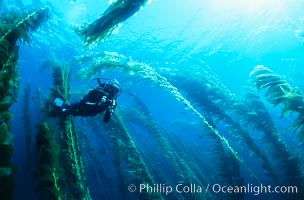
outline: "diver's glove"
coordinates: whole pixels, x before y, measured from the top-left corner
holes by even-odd
[[[107,101],[107,96],[103,96],[101,100],[102,103],[103,101],[103,103]]]
[[[101,100],[98,105],[100,106],[104,105],[104,104],[108,106],[112,106],[115,107],[116,103],[117,102],[113,99],[108,98],[107,96],[103,96]]]

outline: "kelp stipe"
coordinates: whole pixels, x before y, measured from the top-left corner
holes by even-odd
[[[100,136],[101,131],[97,126],[101,127],[100,126],[100,122],[92,119],[84,120],[82,118],[81,123],[82,130],[78,132],[78,137],[79,141],[81,141],[80,145],[83,155],[84,163],[84,167],[86,168],[88,180],[96,179],[97,184],[93,186],[97,186],[97,191],[99,188],[99,192],[102,193],[103,199],[106,200],[119,199],[119,193],[116,191],[117,187],[115,187],[116,182],[113,182],[112,174],[108,173],[108,166],[105,166],[104,162],[99,161],[101,160],[99,159],[105,155],[101,154],[100,155],[100,151],[94,149],[93,145],[88,136],[88,129],[92,128],[87,125],[92,124],[97,125],[93,128],[93,132]],[[101,138],[98,138],[98,147],[103,148],[102,143],[106,141],[99,141],[99,139],[102,140]],[[93,191],[91,196],[94,196]],[[96,194],[96,188],[95,191]]]
[[[262,139],[268,146],[270,156],[271,154],[278,162],[279,170],[282,177],[281,183],[285,183],[289,185],[295,185],[298,187],[302,187],[304,184],[304,177],[303,175],[304,171],[303,166],[301,169],[301,162],[299,158],[296,154],[292,152],[290,148],[285,144],[283,139],[276,128],[270,114],[260,98],[256,94],[254,90],[249,90],[248,95],[247,93],[248,104],[252,110],[250,112],[246,111],[245,118],[245,122],[248,126],[252,126],[254,129],[263,133]],[[298,194],[291,194],[295,199],[299,199],[303,198],[304,193],[300,191]]]
[[[132,109],[133,108],[124,109],[123,112],[126,119],[126,120],[131,122],[140,124],[142,126],[148,130],[147,132],[151,135],[151,136],[157,143],[163,153],[164,156],[168,158],[176,171],[177,177],[178,175],[178,180],[184,180],[185,178],[178,160],[180,158],[176,153],[171,144],[166,136],[165,130],[160,127],[151,117],[146,107],[142,101],[134,94],[128,91],[124,91],[124,93],[126,93],[131,96],[134,101],[136,105],[136,107]],[[131,116],[127,118],[126,118],[127,116]]]
[[[4,200],[10,200],[13,198],[15,187],[15,175],[16,167],[11,164],[10,161],[13,151],[12,136],[10,132],[10,126],[9,121],[12,116],[8,111],[9,107],[16,101],[16,97],[18,93],[19,85],[19,76],[17,72],[16,65],[18,57],[19,48],[16,43],[18,41],[29,43],[31,42],[27,33],[36,30],[40,25],[42,23],[48,19],[48,9],[40,9],[33,12],[23,14],[14,12],[1,17],[0,30],[0,107],[0,156],[0,197]]]
[[[245,143],[248,143],[248,147],[252,150],[254,154],[258,156],[258,163],[264,168],[267,175],[273,179],[275,184],[279,185],[287,182],[292,185],[296,183],[300,186],[303,178],[300,178],[300,162],[288,149],[288,148],[279,135],[266,108],[258,98],[258,97],[251,92],[246,96],[248,97],[246,102],[240,99],[233,93],[223,89],[219,89],[215,82],[207,78],[206,78],[201,81],[201,84],[206,86],[199,89],[195,87],[196,83],[191,80],[183,81],[179,79],[178,82],[185,87],[193,89],[193,93],[198,92],[194,97],[188,88],[188,94],[194,99],[200,96],[204,96],[197,102],[204,102],[198,105],[205,106],[203,110],[207,110],[212,115],[220,115],[216,118],[223,121],[239,135],[242,133]],[[229,116],[234,113],[241,118],[242,124],[264,133],[262,138],[268,146],[270,154],[266,154],[259,149],[257,145],[253,144],[253,140],[249,138],[249,135],[244,133],[239,124],[238,124]],[[278,173],[273,166],[279,166],[279,171],[284,173]],[[269,156],[272,156],[276,162],[270,162]],[[227,116],[223,111],[223,110],[229,111]],[[288,169],[292,169],[292,173],[288,173]],[[219,108],[223,107],[222,112]],[[208,101],[209,97],[212,100]]]
[[[189,150],[181,140],[178,136],[171,134],[173,135],[168,135],[169,140],[170,138],[170,143],[171,143],[174,150],[180,158],[179,160],[183,163],[180,165],[185,167],[182,173],[186,173],[185,180],[185,184],[192,183],[197,183],[202,184],[202,190],[208,190],[204,186],[208,185],[209,182],[210,184],[210,179],[206,178],[202,169],[202,165],[198,162],[201,159],[198,159],[197,151],[193,152],[190,152]],[[186,199],[188,199],[186,198],[193,199],[216,199],[215,195],[210,193],[211,194],[205,193],[204,195],[200,194],[193,194],[192,196],[188,196],[186,195],[182,197]]]
[[[60,165],[63,170],[64,175],[60,181],[61,182],[62,194],[66,196],[67,199],[72,200],[80,199],[85,200],[91,200],[90,193],[86,183],[86,178],[85,176],[83,162],[78,143],[76,130],[71,116],[66,117],[62,117],[59,119],[60,139],[59,143],[63,153],[60,159]],[[46,113],[50,112],[55,98],[60,98],[66,103],[68,103],[69,93],[69,87],[70,67],[65,63],[57,63],[56,61],[56,66],[53,66],[53,87],[49,98],[46,102]]]
[[[55,138],[56,134],[49,124],[45,122],[38,125],[38,132],[36,136],[36,142],[37,164],[37,168],[35,172],[35,177],[37,181],[37,185],[35,189],[38,193],[38,198],[43,199],[62,200],[60,192],[61,190],[59,186],[58,180],[60,175],[58,174],[59,168],[59,157],[60,147]]]
[[[256,131],[258,130],[264,133],[262,138],[265,143],[269,145],[269,150],[272,155],[280,162],[280,166],[283,167],[282,171],[287,173],[285,174],[285,178],[287,182],[291,183],[300,182],[298,181],[292,180],[300,178],[300,164],[299,159],[297,162],[299,163],[287,162],[296,159],[286,144],[285,144],[283,139],[276,128],[274,123],[271,118],[270,114],[267,110],[261,99],[253,91],[249,91],[247,95],[248,99],[248,105],[253,109],[254,113],[254,117],[247,118],[248,125],[252,125]],[[288,172],[288,169],[295,169],[291,172]],[[292,173],[296,173],[293,176]],[[291,179],[289,182],[288,179]]]
[[[130,193],[125,190],[126,184],[134,183],[135,184],[139,183],[153,185],[155,183],[143,159],[132,138],[132,137],[124,123],[124,121],[119,113],[119,110],[116,110],[114,115],[109,124],[105,127],[111,139],[112,143],[112,151],[114,155],[114,161],[117,173],[120,179],[121,189],[123,193],[125,199],[129,198]],[[138,198],[143,200],[148,199],[155,200],[159,200],[163,199],[160,193],[138,193]],[[127,170],[127,176],[125,176],[124,171]],[[123,165],[123,162],[125,162],[126,170]],[[131,181],[128,183],[125,181]],[[124,179],[128,178],[129,180]]]
[[[297,138],[301,145],[304,145],[304,97],[300,89],[296,87],[292,87],[287,81],[283,79],[283,77],[279,75],[274,73],[273,71],[266,67],[260,65],[255,67],[254,70],[250,73],[250,77],[251,77],[255,85],[258,90],[266,89],[265,95],[268,101],[275,106],[279,105],[279,104],[283,105],[282,115],[283,117],[286,113],[290,113],[295,112],[299,114],[291,126],[298,132]]]
[[[212,180],[219,184],[226,185],[244,185],[244,179],[241,173],[240,165],[239,163],[233,156],[225,147],[222,143],[212,132],[209,131],[204,133],[204,137],[205,135],[211,140],[210,147],[210,151],[212,154],[212,161],[214,162],[214,166],[216,169],[216,180]],[[234,194],[221,194],[220,198],[231,199],[231,200],[235,199],[239,200],[244,199],[244,194],[232,193]],[[205,114],[206,118],[208,117],[208,121],[211,123],[213,127],[216,127],[216,125],[208,114]],[[212,110],[214,109],[208,102],[205,106],[209,108],[208,109]],[[175,145],[180,147],[180,144]],[[210,183],[210,179],[209,181],[206,183]],[[198,160],[200,159],[196,159],[194,160]],[[195,153],[192,154],[195,155]]]
[[[103,40],[107,37],[117,28],[118,28],[121,23],[126,20],[142,8],[148,0],[115,0],[108,8],[99,19],[96,20],[92,23],[86,26],[78,28],[80,30],[75,30],[83,37],[85,44],[96,43]]]
[[[158,82],[161,87],[163,87],[169,91],[176,97],[176,99],[184,103],[192,112],[198,116],[205,125],[217,138],[221,140],[222,143],[228,151],[230,151],[235,159],[240,163],[249,174],[257,183],[261,183],[259,180],[238,155],[236,151],[234,151],[232,147],[230,145],[227,139],[222,136],[217,129],[212,126],[209,122],[199,111],[195,109],[189,101],[179,92],[177,88],[170,84],[165,77],[160,76],[157,72],[154,72],[155,77],[150,77],[152,80]]]
[[[206,177],[205,177],[199,167],[195,168],[188,163],[194,164],[194,162],[189,160],[181,145],[172,145],[172,138],[168,138],[168,134],[165,129],[164,129],[153,120],[148,110],[143,102],[134,94],[129,91],[123,91],[130,95],[134,101],[136,105],[133,109],[131,108],[124,109],[123,112],[126,120],[133,123],[138,124],[144,128],[151,137],[155,140],[159,147],[162,153],[168,160],[173,167],[172,171],[176,174],[178,181],[182,182],[186,185],[187,184],[195,183],[201,186],[209,182]],[[192,198],[201,199],[205,199],[205,195],[199,195],[192,193],[194,194],[187,194],[187,198],[191,199]],[[179,195],[173,198],[181,198]],[[172,170],[168,166],[167,169]],[[179,151],[175,150],[179,148]]]
[[[227,185],[245,185],[244,180],[244,179],[241,174],[241,171],[239,163],[234,159],[232,154],[231,153],[226,151],[224,146],[220,143],[220,141],[214,138],[213,142],[212,151],[215,155],[214,160],[217,165],[216,165],[218,173],[219,180],[221,181],[220,184]],[[239,193],[233,193],[231,194],[222,194],[224,198],[230,199],[233,200],[240,200],[245,199],[245,194]]]
[[[236,97],[224,87],[210,77],[206,77],[202,76],[197,80],[192,79],[188,79],[181,77],[173,76],[175,77],[171,79],[179,85],[179,88],[186,90],[188,94],[192,101],[205,111],[209,115],[208,121],[212,122],[212,117],[216,121],[223,122],[225,126],[231,135],[241,142],[242,146],[246,147],[250,154],[254,155],[259,164],[264,170],[266,175],[268,176],[276,182],[279,180],[278,176],[274,173],[276,169],[272,166],[270,161],[265,154],[254,141],[250,134],[241,127],[240,123],[235,120],[231,115],[233,108],[228,107],[231,105],[237,106],[238,102]],[[217,138],[214,138],[212,134],[208,134],[208,137],[215,141],[214,148],[219,149],[220,147],[215,143],[218,143]],[[219,157],[226,157],[227,152],[223,151],[216,151]],[[215,123],[211,124],[216,127]],[[226,171],[221,173],[225,173],[228,175]],[[224,168],[219,170],[224,171]]]
[[[81,156],[78,142],[76,134],[76,130],[73,122],[71,116],[61,120],[59,124],[61,132],[60,137],[61,138],[60,143],[61,147],[65,153],[63,154],[61,159],[62,167],[64,170],[65,176],[63,181],[65,182],[64,186],[65,192],[68,196],[68,199],[75,200],[79,199],[86,200],[91,200],[89,189],[87,185],[85,176],[82,156]]]

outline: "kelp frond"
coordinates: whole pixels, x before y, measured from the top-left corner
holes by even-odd
[[[37,160],[37,168],[35,173],[37,182],[36,191],[38,192],[42,192],[47,194],[51,197],[56,200],[61,200],[60,189],[57,183],[58,177],[56,170],[58,166],[59,160],[59,145],[55,139],[55,132],[48,123],[41,123],[38,127],[38,132],[36,136],[36,149],[38,157]]]
[[[298,140],[302,142],[303,146],[304,144],[304,114],[302,111],[296,118],[292,124],[291,123],[291,127],[294,127],[296,132],[298,132],[297,137]]]
[[[246,122],[254,124],[255,129],[263,133],[262,138],[263,142],[265,142],[269,147],[269,154],[273,156],[278,162],[280,169],[282,175],[285,180],[283,181],[290,184],[294,184],[300,186],[304,179],[300,177],[301,171],[300,164],[300,160],[296,158],[286,144],[277,130],[269,112],[267,110],[261,99],[255,94],[253,90],[249,90],[251,91],[246,96],[248,100],[247,102],[250,107],[256,114],[256,116],[249,116],[246,118]]]
[[[42,22],[47,21],[45,20],[49,18],[49,10],[48,8],[44,8],[42,9],[36,10],[32,12],[21,18],[16,16],[16,19],[11,26],[9,26],[7,31],[4,33],[0,39],[0,42],[7,40],[8,40],[13,43],[15,43],[18,39],[22,42],[30,43],[30,39],[27,33],[28,32],[32,32],[38,28],[41,24]]]
[[[54,66],[53,71],[53,84],[55,88],[57,91],[58,97],[62,99],[66,102],[68,102],[69,96],[69,84],[68,84],[70,76],[70,66],[66,63],[57,63],[60,65]]]
[[[111,34],[114,30],[120,26],[122,22],[126,20],[137,12],[149,0],[117,0],[110,5],[107,10],[103,13],[101,17],[92,23],[84,26],[75,31],[83,37],[85,44],[98,43],[96,42],[102,41]]]
[[[141,153],[138,149],[127,127],[126,126],[122,117],[119,113],[119,110],[117,110],[114,115],[113,120],[109,127],[108,133],[113,143],[113,148],[112,150],[115,156],[116,160],[118,163],[121,155],[125,160],[127,167],[129,173],[128,176],[134,182],[138,182],[138,181],[149,184],[153,184],[154,180],[143,158]],[[157,199],[162,200],[163,198],[160,193],[143,193],[138,196],[138,199]],[[116,167],[120,167],[119,163]],[[121,170],[120,168],[116,170]]]
[[[256,87],[260,90],[263,89],[267,89],[266,93],[266,97],[267,95],[269,101],[276,106],[277,105],[284,102],[285,98],[283,97],[292,90],[291,86],[280,76],[276,74],[275,74],[269,69],[261,66],[257,66],[250,74],[251,78],[252,77]],[[263,73],[260,72],[265,72]]]
[[[0,64],[4,64],[4,61],[8,60],[9,56],[9,43],[5,40],[4,40],[0,42],[0,61],[3,63],[0,63]]]
[[[296,87],[292,87],[287,81],[283,79],[283,77],[279,75],[274,73],[273,71],[266,67],[262,66],[256,66],[250,74],[251,77],[256,86],[258,90],[264,89],[268,89],[265,95],[270,103],[276,106],[276,105],[283,104],[282,115],[283,117],[285,113],[291,112],[295,112],[299,114],[295,121],[291,126],[295,128],[296,131],[298,131],[298,139],[300,143],[304,144],[304,127],[303,123],[304,111],[304,97],[300,89]]]

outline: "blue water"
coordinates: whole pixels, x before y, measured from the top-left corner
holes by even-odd
[[[11,131],[14,135],[14,143],[15,147],[13,161],[19,166],[15,199],[35,199],[34,182],[30,173],[25,168],[25,150],[24,123],[21,115],[23,104],[24,87],[29,82],[31,86],[30,112],[31,130],[34,144],[37,124],[42,116],[38,104],[37,90],[40,89],[42,99],[46,99],[52,86],[51,69],[38,70],[45,60],[53,57],[72,64],[71,90],[71,101],[79,99],[88,90],[87,81],[79,78],[76,73],[82,67],[73,61],[76,56],[99,52],[115,52],[128,57],[137,62],[148,64],[161,74],[171,74],[169,80],[174,86],[179,84],[178,77],[174,78],[174,74],[182,74],[184,79],[197,77],[207,72],[212,77],[241,99],[245,99],[246,87],[253,86],[248,74],[258,65],[263,65],[282,75],[292,86],[303,89],[304,67],[304,1],[298,0],[178,0],[156,0],[146,6],[136,14],[123,23],[121,28],[113,33],[104,41],[95,46],[85,47],[82,40],[74,31],[75,27],[92,22],[104,12],[109,5],[107,1],[93,0],[52,0],[54,1],[39,1],[50,8],[52,17],[35,32],[31,34],[31,46],[21,44],[19,56],[19,72],[21,79],[21,87],[17,102],[9,110],[15,115],[11,123]],[[204,185],[217,183],[219,180],[213,158],[212,142],[207,135],[208,129],[196,115],[168,91],[150,81],[146,81],[126,73],[115,72],[106,72],[105,76],[119,79],[124,90],[136,94],[150,112],[150,120],[154,120],[169,136],[181,141],[182,145],[174,146],[188,156],[206,178],[201,180]],[[95,153],[88,150],[86,144],[81,145],[92,200],[123,198],[115,171],[108,137],[103,126],[100,122],[102,115],[87,119],[75,118],[76,126],[80,134],[86,134]],[[125,120],[135,143],[157,183],[175,185],[180,181],[170,168],[171,167],[158,144],[143,125],[131,120]],[[274,107],[266,101],[263,92],[259,93],[272,117],[278,130],[284,141],[303,165],[303,147],[300,146],[293,129],[287,129],[297,115],[280,117],[280,106]],[[249,156],[246,147],[241,145],[238,140],[230,135],[223,122],[218,122],[217,128],[228,140],[232,147],[261,181],[265,185],[274,184],[264,173],[253,156]],[[268,148],[261,139],[261,133],[245,126],[243,127],[267,156]],[[124,109],[137,107],[128,93],[123,92],[118,101],[118,108]],[[204,112],[192,98],[185,87],[177,88],[204,116]],[[10,1],[6,0],[1,10],[21,8],[20,1]],[[244,168],[240,167],[245,183],[257,185]],[[31,7],[41,7],[36,1],[23,1],[23,5]],[[106,173],[107,180],[98,180],[98,169]],[[246,194],[245,199],[263,199],[267,197]],[[214,195],[212,199],[222,199],[222,195]],[[270,198],[277,199],[278,195],[271,194]],[[130,193],[131,198],[136,199],[136,195]],[[170,195],[163,198],[175,199]],[[242,119],[234,118],[238,123]],[[269,154],[269,159],[274,162],[272,158]]]

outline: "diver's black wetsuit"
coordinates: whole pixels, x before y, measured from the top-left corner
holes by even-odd
[[[108,122],[116,107],[116,100],[112,98],[111,98],[104,93],[98,90],[94,89],[95,90],[92,90],[87,94],[78,102],[72,103],[71,105],[65,106],[61,109],[61,115],[64,116],[70,115],[77,116],[94,116],[102,112],[106,111],[106,112],[104,116],[104,122]]]
[[[65,117],[69,115],[78,116],[83,116],[85,117],[90,116],[94,116],[100,113],[105,111],[105,116],[104,114],[103,120],[105,123],[109,121],[117,105],[116,102],[117,97],[121,94],[121,90],[119,84],[119,83],[116,79],[106,82],[102,83],[101,80],[103,78],[96,78],[97,82],[99,86],[94,88],[79,101],[68,105],[62,105],[63,101],[56,97],[54,104],[54,109],[48,115],[51,117]]]
[[[116,101],[115,99],[108,96],[104,93],[96,89],[95,89],[93,90],[92,90],[87,94],[78,102],[72,103],[73,104],[67,106],[63,106],[60,111],[59,116],[65,116],[69,115],[78,116],[94,116],[102,112],[106,111],[103,120],[105,123],[109,121],[116,107]]]

